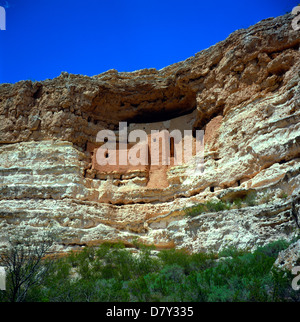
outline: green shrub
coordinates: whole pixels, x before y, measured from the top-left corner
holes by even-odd
[[[198,205],[187,208],[184,209],[186,215],[192,217],[197,216],[202,213],[206,212],[206,209],[204,204],[198,204]]]
[[[238,198],[234,200],[233,203],[239,210],[242,206],[242,199],[240,198]]]
[[[159,252],[157,256],[151,255],[151,247],[139,245],[139,253],[134,255],[121,244],[104,244],[98,247],[89,247],[78,253],[72,253],[68,256],[53,260],[53,265],[42,285],[37,285],[29,291],[27,300],[35,302],[83,302],[87,301],[104,302],[131,302],[135,301],[148,302],[170,301],[175,302],[245,302],[300,301],[300,293],[290,288],[293,277],[290,272],[280,270],[272,267],[280,251],[287,248],[290,243],[280,240],[258,248],[253,252],[229,247],[216,254],[209,254],[205,253],[191,254],[184,250],[164,250]],[[7,301],[0,292],[0,301]],[[223,260],[216,261],[217,257]]]
[[[280,198],[285,199],[289,196],[288,195],[285,191],[282,190],[280,194],[277,196]]]
[[[251,191],[251,192],[247,194],[247,195],[244,199],[245,203],[249,206],[255,206],[257,203],[257,192],[255,191]]]
[[[279,240],[268,244],[263,247],[258,247],[254,254],[262,254],[275,260],[278,256],[279,252],[286,249],[289,245],[290,243],[284,240]]]
[[[228,246],[219,252],[218,255],[219,258],[224,257],[236,257],[241,256],[248,252],[245,250],[237,249],[236,247],[232,246]]]
[[[209,212],[216,212],[225,210],[229,210],[231,208],[231,204],[230,203],[226,203],[220,200],[218,201],[208,201],[205,203],[200,204],[187,208],[184,209],[187,216],[193,217],[198,215],[202,213]]]
[[[225,210],[229,210],[231,207],[232,206],[228,203],[224,203],[223,201],[208,201],[205,206],[209,212],[216,212]]]

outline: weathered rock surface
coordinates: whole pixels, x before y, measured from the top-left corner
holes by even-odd
[[[292,204],[299,203],[300,171],[300,69],[299,32],[291,28],[292,15],[287,15],[262,21],[246,30],[238,30],[223,41],[183,61],[158,71],[154,69],[123,73],[113,70],[91,77],[63,73],[57,78],[40,82],[25,81],[0,85],[0,214],[1,244],[6,233],[13,233],[16,226],[33,230],[53,226],[61,238],[55,250],[65,251],[89,244],[96,244],[106,240],[122,240],[129,244],[136,238],[163,247],[184,247],[193,251],[219,250],[230,245],[252,248],[280,238],[288,240],[293,238],[298,228],[299,220],[294,214]],[[204,174],[193,175],[193,163],[169,167],[161,172],[129,171],[124,175],[117,172],[104,174],[93,168],[90,144],[95,142],[98,131],[102,129],[118,130],[119,121],[127,121],[132,128],[139,127],[144,123],[159,122],[167,127],[171,124],[183,124],[186,120],[190,130],[205,129]],[[183,208],[215,198],[230,202],[247,195],[251,191],[257,191],[257,206],[204,214],[191,218],[185,218]],[[163,176],[164,185],[155,184]]]
[[[291,244],[287,249],[280,252],[274,264],[277,267],[282,269],[286,269],[290,271],[292,271],[293,267],[300,266],[300,239],[296,242]]]

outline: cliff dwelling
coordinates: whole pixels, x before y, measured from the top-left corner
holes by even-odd
[[[118,185],[122,185],[122,179],[127,178],[130,174],[135,175],[141,178],[140,185],[148,188],[164,188],[170,185],[167,179],[167,172],[169,168],[175,165],[176,150],[179,151],[178,147],[183,145],[183,141],[184,131],[191,130],[195,121],[196,112],[185,115],[166,121],[147,123],[130,123],[128,126],[128,133],[137,133],[142,130],[147,136],[144,141],[135,143],[129,142],[121,142],[116,130],[116,142],[115,149],[99,151],[106,142],[100,142],[88,143],[87,150],[91,155],[91,170],[95,177],[104,180],[110,177],[121,180]],[[107,164],[102,165],[97,162],[97,155],[102,154],[102,159],[107,159]],[[175,129],[182,138],[181,140],[176,138],[171,134]],[[138,164],[132,163],[132,158],[133,154],[137,158]],[[177,155],[177,160],[184,161],[181,155]],[[120,163],[120,155],[124,155],[125,159]],[[111,166],[110,161],[114,161]]]
[[[146,188],[153,189],[157,188],[162,190],[170,185],[167,174],[169,169],[186,161],[184,153],[187,153],[184,143],[186,133],[191,133],[192,155],[195,156],[196,152],[196,138],[192,135],[192,131],[196,118],[197,111],[165,121],[146,123],[130,123],[128,126],[128,134],[143,131],[146,135],[145,140],[138,142],[128,142],[129,137],[122,141],[117,130],[115,133],[115,144],[113,149],[107,149],[103,147],[107,141],[107,137],[101,142],[87,143],[87,150],[90,154],[91,160],[89,172],[95,179],[106,180],[110,178],[117,179],[117,185],[121,186],[126,184],[126,179],[133,176],[137,177],[141,180],[135,181],[140,185]],[[218,115],[208,122],[203,128],[205,131],[204,141],[208,144],[213,145],[216,139],[219,128],[222,122],[222,116]],[[98,162],[101,157],[102,163]],[[131,160],[135,158],[135,163]]]

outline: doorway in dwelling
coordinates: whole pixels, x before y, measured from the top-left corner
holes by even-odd
[[[169,141],[170,145],[170,158],[174,158],[175,155],[174,148],[175,150],[174,145],[174,137],[170,137],[170,143]]]

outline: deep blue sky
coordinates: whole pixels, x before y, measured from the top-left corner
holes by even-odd
[[[57,77],[62,71],[92,76],[111,69],[122,71],[132,71],[144,68],[162,68],[185,59],[204,49],[209,47],[229,36],[235,30],[248,27],[265,18],[274,17],[290,12],[299,2],[299,0],[254,0],[226,1],[212,0],[208,1],[190,0],[53,0],[0,0],[0,6],[6,6],[7,22],[6,31],[0,31],[0,83],[8,82],[13,83],[23,79],[40,80]]]

